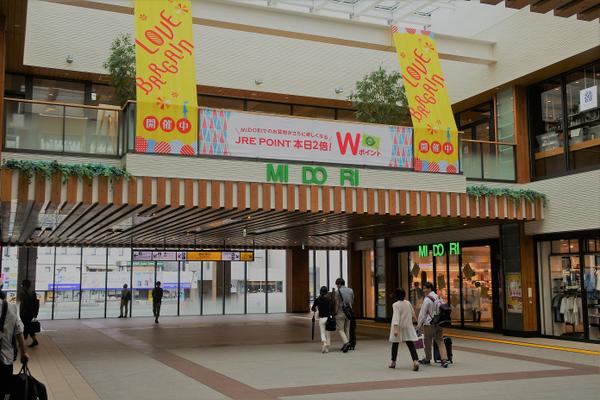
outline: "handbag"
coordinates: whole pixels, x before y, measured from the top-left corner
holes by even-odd
[[[29,323],[29,328],[31,333],[40,333],[41,331],[41,326],[40,322],[35,319]]]
[[[418,337],[417,341],[414,342],[414,345],[416,349],[423,349],[424,347],[424,337],[422,333],[417,332]]]
[[[354,318],[353,310],[352,310],[351,306],[347,305],[344,300],[341,290],[338,289],[338,291],[340,298],[342,302],[341,305],[343,313],[344,313],[348,320],[353,320]]]
[[[325,323],[326,331],[328,331],[332,332],[336,331],[337,327],[336,321],[334,316],[333,315],[329,315],[327,318],[326,325]]]
[[[10,395],[9,394],[8,399],[13,400],[48,400],[47,391],[44,384],[39,381],[32,376],[26,363],[25,363],[18,374],[12,376]]]

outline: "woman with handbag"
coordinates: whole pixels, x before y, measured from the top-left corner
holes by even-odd
[[[413,371],[419,371],[418,355],[416,350],[415,343],[418,339],[413,323],[416,319],[415,313],[411,303],[405,300],[406,293],[402,287],[395,290],[395,302],[392,306],[393,312],[390,330],[389,340],[392,344],[391,355],[391,363],[388,368],[395,368],[398,351],[399,343],[402,342],[406,343],[411,355],[413,362]]]
[[[331,340],[331,331],[336,331],[336,323],[334,315],[335,302],[334,301],[326,286],[320,287],[320,295],[315,300],[311,309],[314,313],[318,309],[319,319],[319,324],[322,346],[321,353],[328,353]]]
[[[39,330],[39,323],[33,320],[37,318],[39,310],[39,301],[35,292],[31,287],[31,281],[27,279],[22,281],[22,290],[20,296],[20,317],[24,326],[24,338],[27,339],[30,335],[33,341],[29,347],[34,347],[38,345],[36,334]]]

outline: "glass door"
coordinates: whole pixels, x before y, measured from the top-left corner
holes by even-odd
[[[493,329],[494,325],[493,321],[492,280],[492,270],[490,246],[479,246],[475,247],[462,247],[462,303],[464,322],[464,326]]]
[[[362,272],[363,284],[363,302],[364,306],[363,315],[367,318],[375,318],[376,307],[375,306],[375,273],[374,252],[371,250],[363,251],[363,258],[362,256],[363,264]]]
[[[583,241],[585,247],[583,256],[584,278],[584,285],[587,308],[587,327],[589,340],[600,340],[600,240],[592,240]]]

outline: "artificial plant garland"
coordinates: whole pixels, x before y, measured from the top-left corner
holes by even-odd
[[[127,180],[132,176],[129,172],[122,168],[100,164],[93,164],[89,163],[83,164],[72,164],[60,163],[56,160],[52,161],[9,160],[6,160],[1,168],[7,169],[18,170],[30,181],[34,175],[41,175],[47,178],[53,177],[51,176],[58,172],[63,178],[63,182],[66,182],[70,177],[75,176],[81,179],[84,178],[92,179],[101,176],[109,178],[110,182],[123,178]]]
[[[469,186],[465,189],[467,194],[478,198],[481,197],[498,196],[511,198],[516,201],[524,199],[534,204],[538,199],[542,201],[543,206],[545,207],[547,203],[547,198],[545,194],[533,190],[527,189],[494,188],[483,185],[476,185],[474,186]]]

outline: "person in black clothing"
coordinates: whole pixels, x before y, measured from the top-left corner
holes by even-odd
[[[160,311],[163,295],[163,290],[161,287],[161,282],[157,281],[155,285],[155,287],[152,291],[153,307],[153,312],[155,319],[155,323],[158,323],[158,319],[160,315]]]
[[[322,353],[328,353],[331,340],[331,332],[325,329],[328,318],[334,314],[335,303],[332,295],[326,286],[320,287],[320,296],[316,298],[311,309],[314,313],[318,308],[319,318],[319,324],[322,347]]]
[[[39,301],[35,292],[31,287],[31,281],[27,279],[22,281],[22,290],[20,296],[20,317],[24,326],[23,336],[25,340],[31,335],[32,341],[29,347],[34,347],[38,345],[35,331],[32,327],[32,321],[38,316],[39,308]]]

